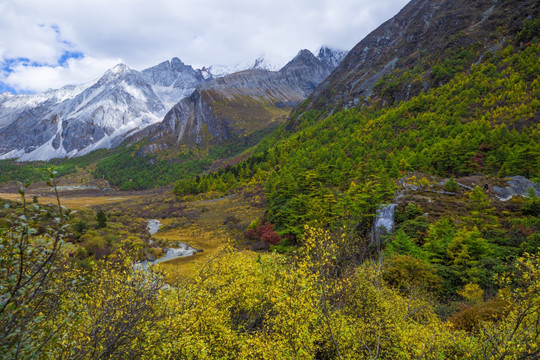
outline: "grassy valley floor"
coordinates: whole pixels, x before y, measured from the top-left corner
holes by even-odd
[[[180,217],[162,219],[161,221],[164,225],[160,231],[153,236],[161,242],[167,243],[174,247],[178,243],[188,244],[192,247],[203,251],[189,257],[183,257],[160,263],[159,267],[165,271],[168,282],[174,283],[178,277],[190,276],[218,255],[220,251],[229,241],[241,246],[246,244],[242,244],[243,233],[252,220],[263,215],[263,208],[254,206],[248,202],[243,195],[234,194],[216,199],[189,201],[185,203],[184,216]]]
[[[102,210],[108,218],[107,228],[126,232],[144,241],[146,246],[163,247],[177,247],[179,243],[187,244],[194,248],[202,251],[191,256],[178,258],[160,263],[159,267],[165,271],[168,283],[175,283],[179,277],[184,277],[194,273],[219,254],[220,250],[228,243],[232,243],[243,248],[249,248],[249,244],[243,243],[245,229],[254,220],[263,215],[264,208],[254,198],[245,194],[235,194],[213,199],[202,199],[192,198],[176,199],[169,188],[160,188],[149,191],[131,192],[104,192],[93,189],[73,190],[73,186],[66,186],[67,191],[60,191],[60,198],[62,205],[78,212],[83,216],[87,212],[97,213]],[[34,195],[38,196],[38,203],[43,204],[56,204],[56,200],[50,192],[36,185],[36,190],[29,189],[26,195],[26,202],[31,203]],[[158,219],[162,224],[161,229],[150,238],[143,227],[150,219]],[[20,195],[9,188],[0,192],[0,198],[16,202],[20,201]],[[138,223],[138,227],[128,226]]]

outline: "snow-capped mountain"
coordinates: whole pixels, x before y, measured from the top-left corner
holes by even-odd
[[[147,153],[169,149],[178,145],[190,145],[213,144],[240,136],[248,135],[252,132],[283,122],[291,110],[308,96],[334,69],[346,53],[324,48],[316,56],[308,50],[302,50],[277,72],[259,68],[261,61],[257,61],[250,68],[201,83],[191,95],[180,100],[165,116],[162,122],[153,125],[133,135],[128,141],[135,142],[144,139],[148,140],[140,152]]]
[[[23,161],[30,160],[48,160],[52,158],[86,154],[94,149],[115,147],[130,133],[162,120],[166,112],[180,99],[192,93],[198,84],[205,80],[201,72],[183,64],[178,58],[174,58],[140,72],[121,64],[108,71],[96,82],[80,86],[67,86],[61,89],[34,95],[19,95],[1,94],[0,99],[0,158],[18,158]]]
[[[347,51],[338,50],[334,49],[325,46],[321,47],[318,53],[317,58],[323,62],[334,68],[338,67],[342,59],[347,55]]]
[[[179,59],[175,57],[170,61],[165,61],[153,67],[143,70],[142,72],[151,84],[154,91],[159,96],[169,110],[179,99],[186,97],[191,94],[196,86],[201,82],[206,80],[201,70],[195,70],[190,66],[185,64]]]
[[[68,86],[39,94],[27,95],[0,94],[0,159],[17,158],[22,161],[49,160],[53,158],[79,156],[97,149],[115,147],[129,136],[163,120],[165,116],[180,100],[190,97],[196,89],[205,89],[205,94],[209,92],[207,83],[216,90],[224,88],[224,95],[235,88],[238,94],[258,97],[274,92],[285,91],[286,96],[277,96],[274,102],[292,105],[305,98],[333,69],[344,55],[343,52],[322,48],[317,58],[307,50],[302,52],[278,72],[278,66],[262,57],[247,65],[225,66],[214,66],[197,70],[175,58],[138,72],[121,63],[109,70],[97,81],[78,86]]]
[[[272,71],[277,71],[282,67],[263,56],[262,56],[258,58],[257,58],[249,68],[250,69],[256,69]]]
[[[253,61],[249,62],[233,64],[214,64],[210,66],[201,68],[201,70],[207,79],[223,77],[227,75],[246,70],[255,69],[273,71],[278,71],[282,67],[282,63],[281,65],[270,60],[264,56],[261,56]]]

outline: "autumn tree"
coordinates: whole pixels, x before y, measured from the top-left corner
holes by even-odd
[[[65,258],[60,251],[68,230],[67,220],[69,213],[60,203],[56,189],[56,172],[50,170],[48,183],[56,193],[57,205],[53,222],[48,221],[47,211],[36,204],[28,205],[25,195],[28,184],[20,184],[19,192],[22,205],[21,212],[6,205],[8,226],[0,229],[0,352],[10,359],[35,357],[41,348],[51,341],[55,334],[42,326],[47,320],[56,316],[56,305],[67,290],[66,284],[59,279],[65,271]]]

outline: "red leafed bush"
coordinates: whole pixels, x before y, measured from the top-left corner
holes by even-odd
[[[273,231],[273,224],[269,223],[266,224],[261,226],[260,227],[260,239],[265,242],[272,245],[276,245],[281,239],[280,235],[279,235]]]
[[[265,224],[261,221],[256,229],[250,229],[247,233],[248,238],[254,240],[258,240],[262,242],[270,245],[274,245],[278,244],[281,240],[281,236],[273,231],[273,223],[265,223]]]

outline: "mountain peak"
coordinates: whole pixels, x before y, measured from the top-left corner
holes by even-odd
[[[315,55],[309,50],[307,49],[303,49],[298,52],[298,54],[293,58],[293,62],[295,59],[308,58],[315,58]]]
[[[119,63],[111,69],[108,71],[114,74],[121,74],[126,72],[130,70],[130,68],[126,65],[122,63]]]
[[[100,79],[99,82],[102,83],[110,81],[114,79],[119,79],[124,77],[134,71],[126,65],[122,63],[118,64],[112,68],[106,71]]]
[[[329,47],[330,46],[322,45],[318,52],[318,56],[320,57],[330,53],[334,52],[335,50]]]
[[[279,70],[277,65],[269,61],[266,57],[262,56],[260,56],[260,57],[256,59],[250,69],[257,69],[273,71]]]
[[[250,68],[255,69],[261,68],[261,67],[264,63],[265,62],[265,58],[264,57],[260,57],[256,59],[252,67]]]
[[[191,66],[188,66],[183,63],[178,57],[174,57],[170,60],[167,60],[160,63],[159,64],[149,68],[143,70],[143,72],[160,71],[169,71],[166,69],[171,69],[176,71],[180,71],[180,72],[187,68],[191,68]]]
[[[341,61],[346,55],[347,51],[340,50],[331,48],[327,46],[322,46],[318,52],[317,58],[327,64],[333,67],[337,67]]]
[[[185,66],[185,64],[177,57],[173,57],[170,62],[172,67],[181,66]]]
[[[296,71],[300,69],[309,68],[316,68],[322,64],[320,60],[310,51],[305,49],[299,51],[297,55],[290,61],[286,65],[281,68],[280,72],[284,72],[287,73],[291,71]]]

